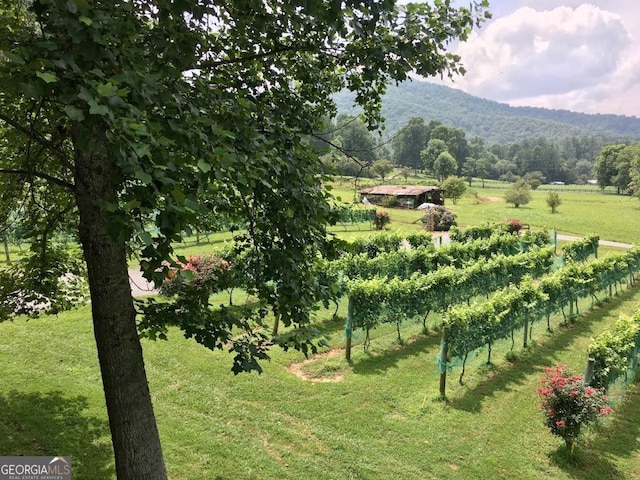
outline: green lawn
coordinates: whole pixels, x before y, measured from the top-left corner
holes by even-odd
[[[629,315],[640,307],[640,285],[589,312],[590,301],[581,304],[582,316],[568,328],[554,318],[554,333],[547,334],[543,325],[535,325],[533,343],[527,350],[516,348],[506,361],[510,341],[494,346],[491,366],[485,365],[486,352],[482,351],[468,364],[464,386],[457,383],[459,367],[448,376],[448,402],[438,401],[438,381],[434,360],[439,348],[438,316],[430,317],[430,334],[422,336],[420,324],[402,326],[403,345],[397,345],[395,327],[383,326],[373,330],[370,351],[362,351],[363,332],[356,332],[351,365],[343,359],[345,303],[341,304],[337,319],[332,319],[333,310],[318,312],[317,320],[329,338],[330,350],[303,363],[302,354],[275,350],[263,374],[232,375],[230,354],[206,350],[172,329],[169,342],[142,341],[169,475],[172,480],[249,479],[585,479],[640,479],[640,383],[634,382],[603,426],[590,431],[573,459],[569,457],[560,440],[550,435],[537,408],[536,390],[544,366],[564,363],[581,372],[590,339],[611,326],[621,314]],[[112,452],[89,309],[85,307],[55,317],[0,323],[0,455],[73,455],[74,479],[103,480],[114,478]],[[462,226],[517,217],[534,228],[555,228],[561,233],[580,235],[597,232],[603,239],[638,242],[640,202],[636,199],[596,193],[561,193],[563,204],[554,216],[544,204],[544,192],[535,192],[531,204],[516,209],[502,201],[503,189],[478,189],[480,201],[469,195],[453,206]],[[416,231],[422,228],[418,211],[392,209],[390,230]],[[192,237],[179,251],[182,255],[210,252],[229,238],[229,234],[215,234],[197,244]],[[370,234],[369,224],[332,227],[333,233],[346,238]],[[336,184],[335,192],[349,200],[349,186]]]
[[[640,199],[633,197],[600,193],[599,189],[593,188],[593,193],[565,191],[560,192],[562,203],[555,214],[551,213],[545,199],[548,191],[533,191],[531,203],[516,208],[504,201],[505,188],[478,188],[474,183],[474,189],[478,197],[467,194],[454,205],[449,199],[445,204],[456,213],[458,225],[462,227],[490,222],[502,222],[506,219],[517,218],[534,229],[556,230],[561,234],[575,235],[598,234],[601,239],[630,243],[640,243],[640,223],[636,221],[640,216]],[[387,229],[401,231],[413,231],[422,229],[421,212],[414,210],[377,207],[390,213],[391,221]],[[349,204],[353,199],[353,188],[344,183],[335,182],[332,192]]]
[[[439,334],[432,330],[428,336],[421,335],[419,325],[403,326],[404,346],[396,345],[394,327],[374,329],[370,352],[361,349],[362,335],[357,333],[352,365],[342,359],[344,304],[336,321],[329,320],[333,312],[319,312],[334,355],[320,356],[297,368],[306,375],[333,382],[308,382],[287,371],[287,366],[304,360],[299,353],[275,351],[263,374],[231,375],[231,357],[223,352],[209,352],[173,331],[169,342],[144,341],[145,357],[169,473],[171,479],[343,479],[347,478],[460,479],[640,479],[640,384],[633,384],[625,399],[616,405],[615,414],[598,430],[590,433],[573,460],[569,460],[560,440],[550,436],[537,409],[536,390],[543,366],[564,363],[581,372],[589,339],[614,323],[620,313],[630,314],[640,305],[640,289],[625,292],[565,328],[554,322],[555,332],[549,335],[540,324],[534,330],[534,344],[525,351],[517,348],[514,364],[504,360],[509,343],[495,347],[491,369],[484,365],[485,352],[481,352],[468,366],[463,387],[457,383],[459,368],[449,375],[447,404],[437,400],[439,376],[435,372],[434,359],[439,347]],[[75,479],[107,480],[114,477],[102,392],[88,308],[84,308],[57,317],[0,323],[0,365],[0,454],[73,455]]]

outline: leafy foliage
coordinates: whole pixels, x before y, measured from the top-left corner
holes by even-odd
[[[597,256],[597,252],[599,243],[599,236],[592,234],[564,245],[562,249],[562,253],[566,260],[580,262],[586,260],[591,255]]]
[[[516,181],[512,187],[507,191],[505,195],[505,199],[507,203],[513,203],[516,209],[521,205],[526,204],[530,202],[532,197],[531,196],[530,187],[528,183],[521,179]]]
[[[632,317],[622,317],[616,322],[613,331],[606,331],[594,338],[587,350],[588,355],[595,360],[592,384],[605,389],[619,377],[626,374],[631,365],[632,374],[635,373],[633,366],[637,366],[637,357],[640,344],[640,310]]]
[[[442,205],[435,205],[427,209],[421,219],[427,229],[435,231],[448,231],[451,227],[456,225],[456,214],[450,209]]]
[[[453,176],[445,179],[440,186],[444,191],[445,197],[452,199],[454,204],[456,204],[458,199],[462,197],[467,189],[465,183],[463,179],[455,176]]]
[[[600,390],[584,384],[582,376],[576,375],[564,366],[545,368],[545,376],[541,381],[541,387],[536,388],[541,400],[541,409],[545,418],[545,422],[553,434],[563,439],[572,449],[583,432],[582,427],[597,422],[600,418],[608,416],[612,410],[607,404],[608,400],[607,396]]]
[[[388,212],[381,211],[377,211],[375,215],[374,224],[377,230],[383,230],[386,225],[390,223],[390,216]]]

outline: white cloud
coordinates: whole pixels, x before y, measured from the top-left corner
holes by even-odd
[[[611,0],[606,9],[590,4],[564,1],[571,5],[558,5],[558,1],[547,0],[527,1],[520,0],[509,4],[497,2],[494,12],[508,12],[472,34],[468,42],[458,44],[456,53],[460,54],[467,73],[464,77],[457,78],[453,86],[478,96],[517,105],[543,106],[549,108],[563,108],[587,112],[614,113],[640,116],[640,43],[630,33],[640,17],[640,4]],[[521,6],[515,10],[508,11],[514,4]],[[619,13],[608,10],[615,7]],[[525,3],[536,6],[536,10]]]

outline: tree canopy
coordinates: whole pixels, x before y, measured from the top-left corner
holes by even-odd
[[[354,92],[370,129],[380,124],[380,100],[388,82],[405,80],[410,72],[426,76],[463,72],[459,57],[445,51],[449,40],[465,40],[485,14],[486,0],[455,9],[449,1],[398,5],[391,1],[376,2],[307,0],[302,2],[239,0],[227,2],[198,2],[162,0],[115,1],[61,0],[0,0],[0,175],[5,188],[15,188],[31,217],[24,238],[34,243],[32,265],[39,278],[59,276],[46,266],[52,262],[54,243],[61,234],[81,245],[88,276],[94,330],[112,436],[118,479],[167,478],[148,388],[137,328],[152,336],[174,324],[210,349],[228,347],[235,353],[234,371],[258,369],[270,345],[278,343],[307,351],[313,348],[309,311],[319,298],[311,267],[316,256],[332,254],[325,228],[335,217],[323,187],[322,163],[307,139],[319,135],[336,111],[331,95],[345,88]],[[172,246],[196,226],[204,212],[243,222],[248,228],[236,237],[236,249],[250,253],[251,277],[246,289],[258,299],[258,309],[239,313],[211,308],[207,303],[183,301],[134,305],[128,282],[127,261],[137,259],[146,277],[160,283],[176,260]],[[293,336],[273,339],[266,334],[261,321],[268,307],[286,324],[298,327]],[[23,274],[16,288],[36,289]],[[5,304],[3,314],[19,312]],[[137,326],[138,313],[146,314]]]

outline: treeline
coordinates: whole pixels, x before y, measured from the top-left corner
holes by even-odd
[[[415,171],[423,171],[440,180],[455,175],[462,177],[514,181],[519,177],[533,177],[538,184],[546,182],[558,182],[584,184],[593,179],[603,176],[601,186],[625,184],[622,190],[627,189],[629,182],[624,179],[629,168],[607,169],[604,176],[595,171],[596,162],[611,141],[603,137],[584,135],[564,138],[555,142],[543,137],[523,140],[519,142],[490,144],[479,136],[468,138],[464,130],[434,120],[427,122],[421,117],[413,117],[392,138],[386,139],[369,131],[359,118],[342,115],[327,124],[326,132],[314,139],[314,145],[323,152],[325,163],[340,175],[380,178],[383,182],[397,167],[399,175],[407,180]]]

